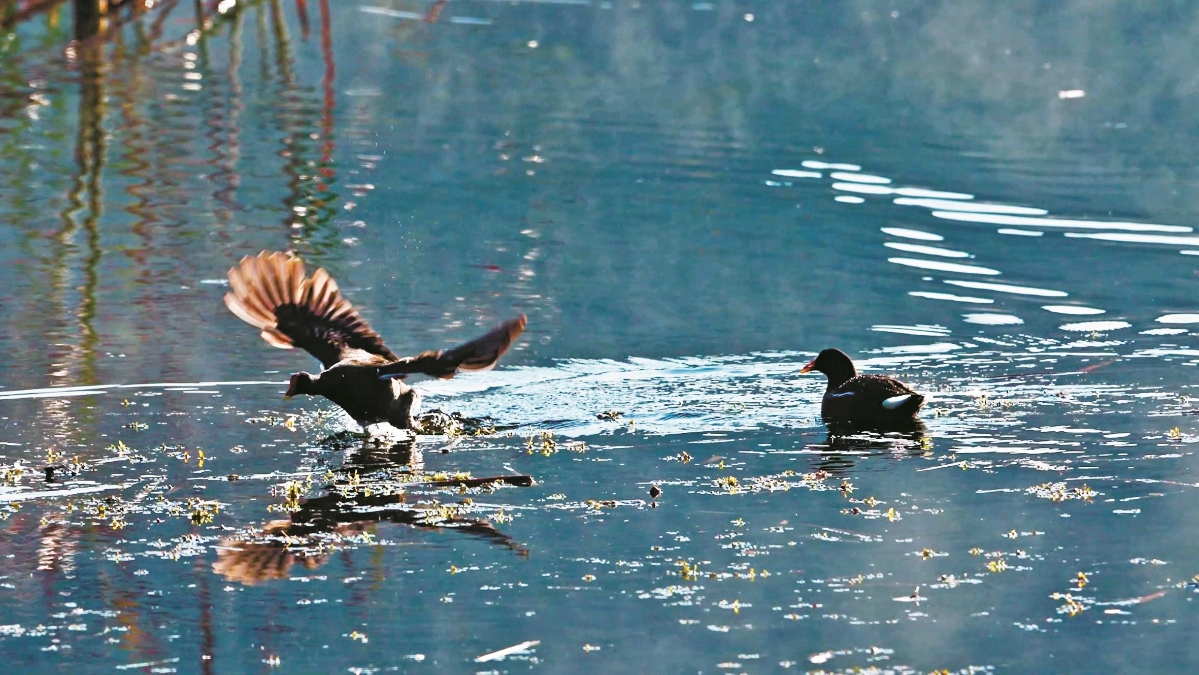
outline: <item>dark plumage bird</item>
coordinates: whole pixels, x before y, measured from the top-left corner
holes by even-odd
[[[878,375],[858,375],[850,356],[836,349],[824,349],[817,357],[802,368],[800,373],[807,373],[814,370],[825,374],[829,381],[822,402],[821,415],[826,425],[832,428],[903,428],[916,424],[916,414],[926,398],[895,378]]]
[[[413,429],[413,416],[419,412],[420,393],[402,381],[407,374],[420,373],[447,380],[458,371],[484,371],[493,367],[527,325],[525,315],[504,322],[484,335],[453,349],[423,352],[415,356],[398,358],[339,292],[337,284],[324,269],[318,269],[308,278],[302,262],[283,253],[262,251],[258,256],[247,256],[227,273],[231,291],[223,297],[226,305],[236,316],[261,330],[261,337],[272,346],[287,349],[299,346],[317,358],[325,368],[316,375],[301,371],[291,376],[285,398],[300,394],[324,396],[338,405],[363,427],[385,421],[400,429]]]

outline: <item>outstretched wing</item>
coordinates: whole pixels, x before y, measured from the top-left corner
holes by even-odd
[[[225,305],[238,317],[261,330],[261,337],[273,346],[286,349],[299,347],[307,351],[328,367],[359,350],[391,360],[397,359],[347,300],[339,292],[336,282],[321,268],[307,278],[302,261],[284,253],[263,251],[256,256],[247,256],[227,273],[231,291],[224,296]]]
[[[525,315],[503,322],[484,335],[453,349],[424,352],[416,356],[403,358],[379,368],[381,377],[401,377],[413,373],[420,373],[444,379],[452,378],[458,370],[481,372],[492,368],[524,330],[527,320]]]

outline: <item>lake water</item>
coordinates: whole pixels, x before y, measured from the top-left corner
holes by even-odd
[[[1197,660],[1199,553],[1195,323],[1199,323],[1199,180],[1194,149],[1199,67],[1191,56],[1199,9],[1068,2],[1040,8],[1017,2],[665,3],[558,1],[345,4],[325,2],[165,3],[76,43],[71,7],[10,6],[0,40],[0,474],[0,650],[13,672],[685,673],[1190,672]],[[304,352],[271,349],[222,305],[226,269],[259,249],[291,250],[330,273],[397,353],[452,346],[521,311],[530,328],[494,372],[421,383],[427,405],[481,420],[483,431],[380,444],[354,437],[355,425],[324,399],[281,399],[289,373],[316,366]],[[828,438],[818,417],[824,378],[796,372],[820,349],[833,346],[932,395],[922,434]],[[467,476],[524,478],[460,488]]]

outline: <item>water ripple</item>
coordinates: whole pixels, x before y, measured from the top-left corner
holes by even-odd
[[[885,242],[883,246],[911,253],[957,258],[967,258],[972,256],[969,253],[943,248],[910,244],[898,242]]]
[[[894,236],[927,241],[940,241],[945,240],[943,236],[931,233],[906,228],[888,227],[882,227],[880,231]]]
[[[1058,291],[1027,286],[958,280],[945,280],[944,283],[962,287],[984,290],[991,290],[1006,293],[1044,297],[1067,297],[1069,293]]]
[[[917,268],[954,273],[988,275],[1000,275],[999,271],[990,268],[931,260],[896,257],[897,258],[888,258],[888,262]]]
[[[967,201],[956,201],[937,199],[905,198],[901,197],[894,200],[896,205],[904,205],[919,206],[935,210],[956,211],[979,213],[1003,214],[1033,216],[1046,215],[1048,211],[1036,208]]]
[[[1179,226],[1124,222],[1090,221],[1005,215],[984,213],[970,213],[951,211],[933,211],[932,216],[946,220],[1003,225],[1108,230],[1120,230],[1132,232],[1193,232],[1192,228],[1185,226]]]

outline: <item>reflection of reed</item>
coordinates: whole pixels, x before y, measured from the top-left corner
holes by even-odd
[[[310,35],[310,26],[307,5],[307,0],[296,0],[295,4],[298,17],[301,28],[302,39],[306,41]]]
[[[74,575],[75,569],[75,563],[74,559],[78,548],[78,540],[74,533],[61,523],[50,521],[40,526],[38,534],[37,563],[37,571],[63,575],[68,578]]]
[[[109,6],[108,0],[73,0],[73,4],[75,20],[75,36],[77,40],[86,40],[94,36],[103,34],[107,30]]]
[[[4,188],[0,211],[19,222],[22,273],[13,273],[23,305],[9,308],[14,331],[30,331],[18,347],[31,355],[17,376],[47,377],[46,386],[96,384],[102,332],[106,348],[130,340],[144,367],[166,371],[191,365],[186,355],[176,359],[172,325],[187,313],[174,305],[178,285],[164,283],[165,275],[195,276],[194,250],[187,245],[208,234],[209,224],[190,222],[196,213],[228,226],[244,206],[237,200],[246,153],[240,117],[245,102],[241,74],[245,13],[259,4],[261,17],[271,17],[275,28],[261,44],[275,50],[262,91],[281,90],[265,119],[279,131],[289,155],[284,168],[290,183],[288,204],[310,207],[306,237],[313,236],[333,215],[335,74],[329,2],[319,3],[319,32],[325,68],[320,86],[304,86],[287,40],[285,3],[253,3],[223,17],[215,14],[209,1],[196,2],[198,29],[179,39],[179,0],[167,0],[145,15],[131,2],[72,0],[76,24],[53,28],[55,20],[72,16],[67,5],[43,19],[52,27],[22,44],[39,51],[0,52],[0,166],[15,187]],[[21,547],[30,582],[46,590],[44,616],[61,609],[60,588],[75,586],[77,551],[102,551],[107,543],[93,530],[29,516],[17,542],[10,536],[0,547]],[[152,603],[141,604],[145,580],[133,576],[133,566],[86,568],[88,597],[119,613],[122,647],[152,660],[161,647],[150,627],[164,624]],[[102,443],[88,443],[97,426],[89,399],[39,399],[45,439],[61,450],[85,443],[98,452]],[[215,655],[215,630],[207,564],[196,589],[203,654]],[[502,538],[488,523],[452,525]],[[1,525],[0,535],[9,535],[20,515]],[[213,660],[202,659],[196,671],[214,672]],[[343,523],[332,527],[351,532],[368,524]],[[14,5],[0,0],[1,21],[15,18],[1,8]],[[56,164],[58,147],[75,147]],[[229,41],[226,64],[221,31]],[[66,59],[42,56],[66,51]],[[104,250],[121,251],[117,256],[102,257]],[[188,420],[178,422],[186,437]],[[172,357],[154,359],[157,350]],[[54,1],[37,8],[53,10]]]
[[[334,141],[334,119],[335,97],[334,83],[336,72],[332,40],[331,15],[328,0],[319,0],[320,4],[321,27],[320,42],[321,52],[325,67],[322,82],[323,101],[322,110],[321,139],[322,145],[320,174],[322,178],[333,178],[335,174],[332,168],[333,163]],[[319,190],[328,190],[327,185],[320,181],[317,186]]]
[[[81,371],[74,384],[96,384],[95,368],[97,333],[94,326],[99,265],[101,254],[98,222],[103,210],[101,178],[106,156],[107,144],[103,123],[105,115],[103,52],[86,46],[81,52],[81,83],[79,141],[77,153],[77,162],[81,176],[86,176],[87,214],[82,223],[86,236],[86,256],[82,262],[84,281],[80,289],[82,295],[77,313],[78,323],[81,333],[79,352],[81,359]]]
[[[50,316],[61,317],[61,323],[51,331],[57,338],[48,379],[49,386],[88,385],[96,383],[96,348],[98,337],[94,325],[99,264],[101,256],[98,221],[103,211],[101,180],[107,146],[103,125],[106,111],[103,54],[99,44],[80,43],[78,54],[80,66],[79,120],[75,151],[75,172],[67,198],[68,206],[61,214],[62,226],[53,236],[51,280],[47,305],[52,309]],[[78,406],[59,400],[46,399],[43,405],[44,414],[58,430],[60,439],[70,435],[67,428],[76,422],[68,411]],[[79,261],[72,260],[78,248],[76,240],[82,228],[85,251]],[[74,290],[81,293],[77,305],[71,309],[68,298]],[[82,274],[81,284],[75,282],[76,274]]]
[[[268,4],[271,34],[274,44],[274,68],[277,92],[274,98],[280,103],[272,109],[276,127],[281,133],[279,155],[284,159],[283,172],[287,178],[288,196],[284,199],[285,213],[283,219],[293,246],[325,250],[336,241],[336,232],[329,227],[337,212],[334,203],[337,196],[331,188],[336,178],[333,157],[333,114],[335,99],[333,87],[335,72],[332,45],[330,11],[326,0],[321,3],[321,44],[325,67],[322,85],[322,101],[318,104],[309,98],[306,90],[297,83],[290,39],[279,0],[270,0]]]
[[[241,80],[238,71],[242,61],[242,38],[243,16],[239,11],[231,22],[229,36],[230,50],[225,85],[227,97],[212,91],[207,98],[211,106],[211,112],[205,116],[208,128],[210,163],[215,169],[209,178],[215,186],[214,197],[217,204],[213,214],[225,228],[232,224],[234,212],[240,208],[235,195],[242,179],[237,166],[240,158],[240,137],[239,116],[243,108]],[[207,79],[208,64],[206,58],[200,62]],[[211,79],[209,87],[216,86],[215,79]]]
[[[152,92],[153,84],[146,72],[142,58],[148,51],[148,42],[138,41],[130,54],[114,60],[119,66],[124,82],[113,93],[122,118],[123,141],[120,146],[121,175],[137,181],[128,183],[124,190],[132,199],[125,207],[125,211],[135,218],[129,229],[141,239],[141,246],[128,248],[127,253],[145,272],[153,241],[150,227],[164,219],[158,210],[154,197],[157,190],[153,176],[155,172],[151,160],[154,154],[153,140],[156,133],[152,120],[143,114],[141,101]]]
[[[161,3],[151,4],[138,0],[72,0],[73,11],[75,18],[75,38],[81,41],[108,35],[124,24],[141,17],[153,7],[160,13],[155,27],[161,31],[161,23],[174,7],[179,0],[167,0]],[[49,6],[58,5],[62,0],[50,0],[42,4]],[[196,4],[198,11],[203,4],[197,0]],[[36,11],[45,11],[40,8]]]
[[[267,123],[283,132],[289,216],[305,210],[303,239],[313,235],[335,213],[329,188],[335,179],[335,79],[330,2],[313,7],[325,67],[320,88],[301,83],[286,28],[293,6],[282,1],[241,3],[222,15],[211,0],[198,4],[197,27],[178,38],[179,0],[164,0],[151,11],[127,1],[74,0],[43,17],[48,26],[0,55],[0,148],[10,185],[3,190],[3,210],[25,234],[26,259],[43,261],[23,281],[36,303],[22,308],[19,329],[31,328],[50,345],[36,350],[34,372],[49,373],[48,386],[96,383],[103,315],[118,316],[125,330],[112,334],[118,340],[131,339],[139,348],[168,350],[161,331],[178,312],[164,312],[164,277],[191,273],[176,262],[199,231],[188,222],[198,213],[215,215],[216,234],[227,237],[238,212],[248,208],[237,198],[246,162],[241,117],[245,105],[241,78],[245,12],[259,11],[270,56],[263,98],[271,100]],[[38,403],[60,433],[69,412],[89,409],[48,399]],[[141,293],[131,304],[122,284],[113,284],[104,276],[112,265],[131,271]],[[63,132],[75,142],[70,169],[55,167],[55,140]],[[97,293],[102,285],[123,296],[118,311],[108,313]],[[209,205],[197,204],[196,180],[211,184]],[[148,359],[163,369],[189,367],[188,359]],[[104,243],[123,252],[122,260],[101,260]],[[43,59],[40,55],[49,48],[66,51],[66,60]],[[58,223],[46,233],[46,213],[58,212]],[[52,205],[48,210],[45,186],[22,191],[22,184],[48,185]],[[32,3],[8,4],[9,9],[33,10]],[[196,172],[197,154],[210,168]],[[78,101],[67,114],[63,102]],[[271,98],[272,87],[287,93]]]
[[[211,108],[203,117],[208,124],[209,160],[215,170],[206,177],[214,184],[215,215],[220,223],[231,226],[236,212],[246,208],[236,197],[241,181],[242,144],[238,116],[244,107],[239,68],[242,60],[243,14],[254,10],[258,18],[259,44],[263,51],[262,82],[275,92],[264,91],[271,99],[267,117],[278,131],[288,193],[283,202],[289,242],[326,249],[339,239],[330,224],[338,212],[331,186],[336,182],[335,157],[335,73],[330,2],[323,0],[318,3],[320,50],[325,67],[319,91],[304,85],[298,77],[294,50],[288,28],[288,12],[294,11],[306,39],[310,32],[308,2],[300,1],[293,5],[279,0],[261,0],[235,4],[230,10],[214,0],[194,1],[196,29],[183,38],[161,40],[168,20],[180,0],[167,0],[148,10],[144,3],[121,0],[72,0],[76,43],[67,52],[82,63],[108,62],[114,78],[154,84],[133,76],[162,68],[149,62],[151,58],[171,60],[185,68],[184,76],[204,75],[203,88],[213,94],[193,99],[173,96],[159,97],[143,89],[139,96],[118,86],[112,93],[130,103],[121,109],[131,123],[132,145],[144,144],[125,154],[130,174],[143,177],[142,185],[129,189],[139,201],[127,209],[144,222],[161,176],[149,151],[182,148],[195,137],[177,137],[178,143],[138,132],[172,134],[176,125],[155,124],[162,114],[146,115],[147,108],[199,102]],[[227,29],[230,48],[228,64],[223,78],[208,70],[212,38]],[[102,56],[100,44],[117,44],[112,53]],[[202,82],[187,82],[183,89],[198,90]],[[124,49],[124,42],[131,34],[133,49]],[[188,57],[187,61],[173,59],[175,55]],[[138,225],[144,235],[149,229]]]
[[[200,614],[200,672],[204,675],[213,675],[215,671],[216,641],[210,585],[210,577],[201,557],[197,556],[193,568],[197,593],[196,598]]]

